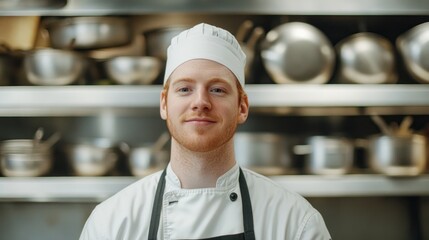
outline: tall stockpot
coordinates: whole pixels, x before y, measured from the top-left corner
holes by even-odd
[[[234,137],[235,151],[235,156],[239,165],[248,168],[265,175],[272,175],[283,174],[291,171],[293,166],[288,147],[288,142],[285,136],[278,134],[265,132],[261,133],[237,132]]]
[[[417,134],[401,135],[389,135],[381,134],[372,136],[369,138],[368,149],[368,154],[369,166],[376,172],[392,176],[415,176],[425,171],[427,154],[427,145],[425,136]]]
[[[354,161],[354,143],[350,140],[344,137],[328,136],[312,136],[308,138],[306,145],[298,145],[294,146],[294,153],[298,155],[306,155],[305,162],[305,171],[312,174],[331,175],[337,175],[349,173],[352,170]]]

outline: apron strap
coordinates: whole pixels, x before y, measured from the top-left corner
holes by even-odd
[[[162,203],[163,195],[165,187],[165,180],[166,170],[165,168],[163,172],[161,175],[159,182],[157,186],[153,207],[150,224],[148,240],[157,240],[157,234],[159,226],[160,219],[162,207]]]
[[[240,190],[242,198],[243,217],[244,231],[244,236],[245,240],[255,240],[254,228],[253,221],[253,213],[251,203],[250,195],[248,189],[247,183],[241,168],[239,168],[240,174],[239,173],[239,178]]]

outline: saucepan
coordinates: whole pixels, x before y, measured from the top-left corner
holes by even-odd
[[[152,29],[144,32],[143,33],[145,43],[145,47],[146,55],[156,57],[164,61],[166,60],[167,49],[170,44],[173,37],[177,35],[181,32],[189,28],[189,26],[173,26],[169,27],[165,27]]]
[[[36,132],[33,139],[15,139],[2,141],[0,147],[0,168],[3,175],[10,177],[35,177],[45,175],[51,170],[53,163],[53,154],[52,147],[60,139],[60,134],[58,133],[53,134],[48,140],[42,142],[43,131],[40,127]]]
[[[122,153],[119,145],[121,144],[106,138],[96,138],[90,139],[81,140],[75,143],[70,143],[65,146],[65,152],[68,163],[72,170],[73,174],[81,176],[100,176],[107,175],[113,171]]]
[[[240,166],[246,167],[262,174],[267,175],[276,175],[289,173],[294,171],[291,157],[289,151],[289,143],[284,135],[268,132],[261,132],[257,133],[249,132],[237,132],[234,137],[235,151],[235,156],[236,160]]]
[[[429,63],[428,65],[429,57],[429,21],[418,25],[412,28],[397,38],[396,44],[399,51],[404,61],[405,66],[407,70],[414,79],[421,83],[429,83]]]
[[[298,155],[306,155],[305,164],[305,171],[310,174],[331,175],[338,175],[350,173],[353,167],[354,161],[354,145],[353,141],[345,137],[329,136],[312,136],[308,138],[306,145],[298,145],[294,146],[294,153]]]
[[[347,83],[370,84],[393,83],[397,82],[397,75],[395,71],[395,55],[393,45],[384,37],[375,33],[365,32],[354,34],[342,40],[335,46],[338,53],[339,61],[339,78],[340,82]]]
[[[154,143],[145,143],[130,147],[129,145],[122,145],[122,147],[128,156],[128,161],[129,167],[131,172],[133,176],[143,177],[160,170],[164,169],[168,164],[170,155],[168,150],[164,149],[164,147],[169,140],[170,136],[168,132],[164,132]]]
[[[319,84],[323,84],[329,81],[331,77],[335,63],[335,53],[332,45],[328,38],[317,28],[309,24],[301,22],[289,22],[281,25],[269,31],[261,44],[261,55],[263,63],[268,73],[274,82],[279,83]]]
[[[68,48],[71,40],[76,39],[72,49],[96,49],[126,45],[132,41],[132,28],[128,18],[116,17],[94,17],[72,17],[61,19],[52,20],[45,23],[47,29],[49,33],[49,37],[52,47],[60,49]]]

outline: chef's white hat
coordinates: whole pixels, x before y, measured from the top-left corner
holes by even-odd
[[[204,23],[202,23],[183,31],[172,39],[167,51],[167,59],[164,80],[164,84],[165,84],[173,71],[179,66],[185,62],[194,59],[208,59],[219,63],[227,67],[238,79],[242,87],[244,87],[245,79],[244,71],[246,60],[246,56],[235,37],[229,32],[221,28]]]

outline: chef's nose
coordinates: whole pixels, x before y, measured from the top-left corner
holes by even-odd
[[[211,109],[211,105],[210,98],[208,91],[204,89],[198,89],[196,92],[194,100],[192,104],[192,109],[195,110],[204,111],[209,110]]]

